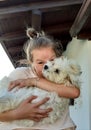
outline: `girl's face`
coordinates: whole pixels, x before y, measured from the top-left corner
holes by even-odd
[[[32,64],[34,69],[36,73],[39,77],[42,77],[42,70],[44,65],[48,60],[51,61],[55,59],[56,58],[56,54],[55,53],[51,47],[47,47],[43,48],[43,47],[38,49],[34,49],[32,52],[33,60]]]

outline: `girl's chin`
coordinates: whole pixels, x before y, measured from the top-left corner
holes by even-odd
[[[43,74],[42,73],[38,75],[38,77],[43,78]]]

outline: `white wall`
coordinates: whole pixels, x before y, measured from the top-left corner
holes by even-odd
[[[1,44],[0,42],[0,78],[1,80],[4,76],[8,76],[10,72],[12,72],[14,69],[14,67],[8,57]]]
[[[85,40],[77,40],[76,38],[72,38],[74,39],[69,43],[65,52],[64,53],[67,57],[75,59],[81,66],[82,68],[82,72],[83,72],[81,77],[82,79],[81,94],[81,98],[77,99],[78,100],[78,104],[74,106],[71,106],[70,109],[72,119],[73,119],[77,126],[77,130],[91,130],[91,122],[90,124],[91,118],[91,100],[90,102],[91,96],[91,82],[90,84],[91,80],[91,41]]]
[[[89,118],[90,130],[91,130],[91,43],[90,41],[88,48],[89,52],[88,50],[89,57],[88,55],[88,59],[89,63],[88,61],[89,65],[89,74],[88,72],[89,76],[89,111],[90,109],[89,114]]]

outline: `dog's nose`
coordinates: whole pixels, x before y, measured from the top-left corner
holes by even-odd
[[[47,70],[48,68],[47,64],[46,66],[45,64],[44,69]]]

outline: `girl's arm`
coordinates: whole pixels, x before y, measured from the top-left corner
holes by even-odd
[[[30,78],[26,79],[21,79],[13,81],[11,83],[9,87],[9,90],[13,89],[15,86],[18,86],[19,88],[27,86],[38,86],[36,87],[52,92],[50,91],[54,91],[58,93],[60,97],[71,98],[75,98],[79,97],[80,93],[80,89],[78,87],[74,86],[66,86],[63,84],[58,84],[50,81],[43,78]]]
[[[37,87],[38,87],[45,90],[50,91],[54,91],[58,93],[60,97],[71,98],[75,98],[79,97],[80,93],[80,89],[78,87],[74,86],[66,86],[63,84],[58,84],[47,80],[43,78],[41,78],[35,82],[38,82],[36,83]]]

